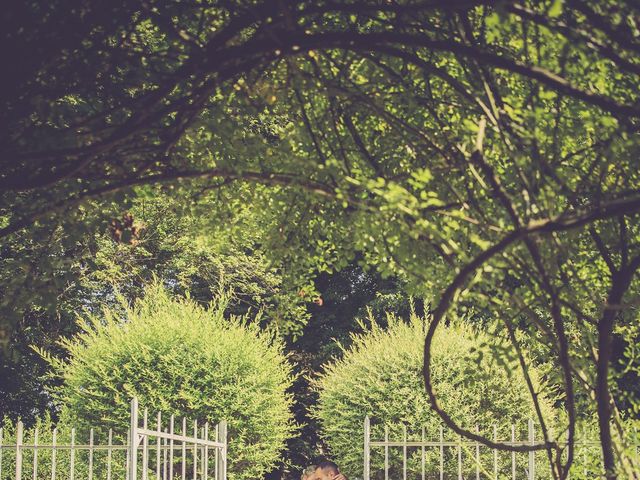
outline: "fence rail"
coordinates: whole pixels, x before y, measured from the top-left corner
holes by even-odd
[[[160,411],[153,416],[153,426],[150,421],[151,417],[147,409],[140,412],[137,399],[131,401],[129,431],[124,435],[116,435],[112,429],[102,436],[103,443],[96,442],[95,429],[90,429],[84,443],[77,443],[77,429],[71,428],[63,440],[60,430],[25,429],[23,423],[19,421],[9,431],[0,427],[0,480],[21,480],[30,478],[36,480],[80,479],[85,480],[148,480],[152,478],[159,480],[226,480],[227,464],[227,427],[225,421],[221,421],[210,430],[209,424],[198,425],[197,420],[189,422],[183,417],[178,426],[173,415],[164,419]]]

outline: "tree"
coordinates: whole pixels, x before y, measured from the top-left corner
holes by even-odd
[[[425,395],[421,372],[423,342],[428,320],[413,315],[405,321],[390,314],[387,318],[389,325],[385,330],[376,324],[376,318],[369,318],[372,324],[369,330],[353,337],[351,347],[345,349],[343,357],[328,364],[315,385],[319,394],[319,401],[313,412],[322,426],[321,434],[344,471],[354,476],[361,471],[364,457],[359,439],[363,437],[365,416],[369,416],[372,422],[371,439],[385,438],[385,427],[391,442],[403,437],[403,425],[410,438],[415,438],[423,427],[428,439],[434,439],[441,426],[440,418],[431,408]],[[480,431],[491,432],[496,427],[500,438],[509,438],[511,425],[517,426],[518,438],[526,431],[527,420],[535,415],[525,376],[514,372],[514,368],[496,362],[491,347],[497,347],[490,334],[476,331],[466,322],[446,327],[439,332],[432,350],[434,368],[441,400],[448,410],[456,412],[456,419],[464,425],[477,427]],[[544,370],[534,366],[528,372],[540,396],[540,405],[548,421],[555,421],[550,391],[542,380]],[[439,462],[437,451],[431,450],[426,458],[428,478],[436,476]],[[403,458],[392,453],[389,463],[391,475],[402,476]],[[409,471],[414,474],[420,470],[421,456],[415,449],[408,457]],[[382,473],[383,459],[379,456],[373,459],[372,471]],[[510,464],[500,466],[501,471],[505,470],[510,473]],[[447,431],[447,439],[455,439]],[[485,453],[491,462],[491,452]],[[465,476],[474,474],[465,471]]]
[[[452,0],[398,3],[298,2],[218,5],[158,2],[126,8],[114,3],[106,26],[95,3],[84,4],[68,19],[87,18],[84,28],[68,36],[54,28],[52,49],[31,59],[5,99],[2,162],[3,241],[47,224],[77,224],[79,209],[92,202],[127,201],[144,184],[169,182],[207,197],[213,190],[254,204],[265,216],[274,258],[288,260],[302,277],[343,267],[357,252],[382,273],[406,276],[417,292],[434,298],[433,321],[426,336],[424,378],[430,403],[454,432],[505,450],[545,449],[550,452],[553,478],[566,478],[573,461],[577,404],[585,402],[597,412],[605,475],[609,480],[638,470],[624,452],[625,436],[611,382],[614,338],[625,335],[631,342],[636,315],[638,252],[638,74],[637,7],[627,2],[574,0],[539,2],[494,2]],[[556,365],[568,420],[566,437],[553,439],[545,432],[541,445],[516,447],[500,444],[460,427],[440,405],[431,380],[430,344],[444,318],[458,315],[471,305],[493,311],[513,345],[508,355],[519,357],[518,333],[523,330]],[[3,29],[16,45],[28,44],[52,26],[56,3],[45,16],[29,14]],[[24,6],[26,12],[38,12],[37,1]],[[638,365],[629,349],[629,364]]]
[[[57,226],[42,244],[25,234],[6,245],[0,264],[0,283],[3,294],[2,314],[4,321],[15,319],[16,327],[8,331],[5,347],[0,351],[0,371],[5,379],[0,386],[0,410],[13,418],[20,417],[29,424],[47,412],[55,416],[57,408],[47,392],[52,381],[47,375],[50,369],[32,347],[43,348],[64,359],[65,352],[57,347],[56,341],[77,334],[77,317],[86,310],[98,316],[106,305],[119,310],[122,297],[131,305],[144,296],[145,288],[157,278],[176,295],[187,295],[204,307],[223,292],[228,298],[227,315],[261,314],[262,327],[276,332],[281,338],[296,339],[309,317],[306,306],[310,299],[300,297],[280,267],[267,259],[261,251],[255,237],[249,237],[249,229],[242,228],[242,243],[235,240],[232,232],[209,236],[197,232],[198,214],[181,210],[179,199],[158,191],[154,198],[134,200],[129,212],[98,231],[67,231]]]
[[[223,293],[228,296],[227,312],[230,316],[261,313],[263,326],[275,329],[283,338],[294,338],[299,335],[308,318],[305,299],[294,293],[295,288],[286,284],[287,279],[280,266],[269,260],[261,250],[256,237],[251,238],[243,227],[239,231],[243,239],[234,238],[235,232],[220,232],[216,235],[203,235],[198,229],[200,222],[198,213],[186,211],[180,207],[179,200],[169,195],[135,201],[132,210],[121,219],[114,219],[105,235],[100,235],[96,240],[96,254],[74,293],[75,298],[80,299],[93,311],[118,302],[115,296],[122,295],[131,303],[144,296],[145,288],[157,277],[175,294],[186,295],[204,306]]]
[[[198,420],[200,425],[227,420],[229,425],[229,464],[230,478],[251,479],[259,477],[277,461],[286,439],[294,433],[290,410],[291,399],[287,392],[292,380],[290,367],[283,352],[282,342],[263,332],[248,317],[225,318],[225,299],[221,298],[207,310],[190,300],[172,299],[159,284],[147,288],[145,297],[132,308],[122,304],[123,312],[107,308],[104,316],[89,316],[83,320],[81,333],[62,342],[70,355],[67,361],[52,359],[55,371],[65,382],[54,392],[63,407],[62,420],[85,430],[95,426],[97,435],[105,435],[110,428],[124,436],[129,422],[129,401],[135,395],[146,408]]]

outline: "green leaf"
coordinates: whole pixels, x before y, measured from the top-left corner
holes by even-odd
[[[562,13],[564,0],[554,0],[554,1],[550,8],[548,12],[548,16],[552,18],[559,17]]]

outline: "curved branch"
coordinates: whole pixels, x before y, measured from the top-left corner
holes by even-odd
[[[277,43],[269,39],[257,38],[243,45],[225,50],[223,60],[263,53],[287,46],[287,50],[283,50],[282,54],[297,55],[315,49],[330,49],[335,48],[356,51],[372,52],[393,45],[408,47],[422,47],[436,51],[451,52],[536,80],[556,91],[583,101],[619,116],[640,117],[640,107],[634,104],[622,104],[611,98],[592,91],[580,89],[558,74],[534,65],[528,65],[508,57],[459,43],[453,40],[435,40],[425,36],[410,33],[392,32],[359,33],[349,32],[327,32],[311,34],[286,31],[280,33]]]
[[[512,245],[533,235],[546,234],[574,229],[595,221],[622,215],[629,215],[640,211],[640,196],[612,202],[594,207],[593,209],[569,216],[562,216],[529,222],[526,226],[515,229],[500,241],[478,255],[462,268],[442,294],[438,303],[432,314],[432,320],[429,326],[425,340],[423,374],[427,394],[432,407],[448,427],[458,434],[474,440],[494,449],[525,452],[558,447],[553,442],[534,445],[514,446],[489,440],[473,432],[460,427],[439,404],[432,381],[431,362],[431,347],[436,330],[443,319],[451,304],[454,297],[466,283],[469,277],[488,261],[495,256],[503,252]]]
[[[278,186],[295,186],[321,197],[333,199],[338,198],[335,189],[323,183],[301,178],[297,175],[285,173],[276,173],[249,171],[240,172],[221,168],[201,171],[178,171],[155,174],[139,178],[132,178],[116,183],[107,185],[80,193],[74,197],[64,199],[43,209],[11,222],[6,226],[0,229],[0,239],[10,235],[30,225],[37,220],[66,207],[77,205],[88,199],[100,197],[133,187],[149,184],[176,181],[186,179],[209,179],[218,177],[232,181],[250,181],[267,185]],[[352,205],[362,208],[367,208],[355,199],[347,198],[345,200]]]

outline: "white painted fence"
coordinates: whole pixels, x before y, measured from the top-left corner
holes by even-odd
[[[163,419],[161,412],[151,415],[146,409],[139,411],[138,402],[135,398],[131,401],[129,432],[120,437],[110,429],[101,443],[97,441],[94,429],[89,430],[87,441],[83,443],[78,441],[75,428],[71,428],[67,440],[61,441],[58,429],[48,432],[25,429],[21,421],[12,430],[10,437],[0,427],[0,480],[56,480],[60,479],[77,480],[176,480],[226,480],[227,464],[227,431],[226,422],[222,421],[210,430],[209,424],[199,425],[196,420],[189,422],[183,417],[178,423],[173,415]]]
[[[390,435],[388,424],[383,427],[377,424],[377,430],[383,438],[373,439],[371,420],[367,416],[364,421],[364,480],[378,479],[391,480],[406,479],[437,480],[478,480],[483,479],[534,480],[549,478],[547,458],[544,451],[518,452],[499,451],[470,440],[451,435],[445,436],[446,431],[441,427],[435,432],[425,432],[425,428],[408,433],[406,426],[395,426],[394,433]],[[510,435],[503,428],[501,436],[498,432],[498,428],[494,426],[492,434],[493,440],[515,446],[536,444],[536,434],[534,422],[530,420],[527,425],[526,438],[518,435],[516,426],[510,425]],[[582,439],[576,445],[578,455],[585,461],[587,453],[598,453],[600,444]],[[596,478],[597,475],[591,473],[581,467],[581,478]]]

